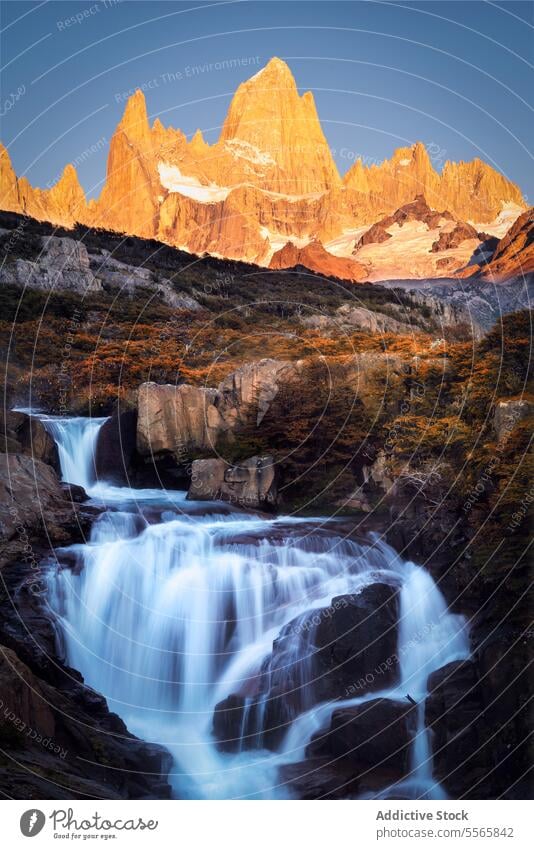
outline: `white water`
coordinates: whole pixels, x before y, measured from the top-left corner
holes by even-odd
[[[32,411],[26,408],[17,408],[21,412],[38,417],[55,441],[58,449],[62,480],[71,484],[76,484],[81,486],[88,492],[97,484],[95,468],[95,455],[97,436],[102,425],[108,417],[84,417],[68,418],[61,416],[51,416]]]
[[[51,420],[59,447],[64,479],[84,485],[95,501],[108,507],[93,525],[89,544],[70,547],[64,555],[76,559],[79,569],[50,569],[49,601],[59,620],[69,665],[80,670],[88,684],[106,696],[112,709],[121,715],[134,734],[168,746],[174,757],[172,781],[177,796],[196,798],[272,798],[287,795],[276,767],[303,758],[305,748],[316,731],[327,728],[334,707],[358,703],[381,695],[402,700],[408,692],[418,703],[418,725],[411,749],[411,773],[395,790],[413,797],[441,797],[444,791],[433,781],[429,735],[423,724],[427,674],[452,660],[468,656],[468,646],[462,618],[448,613],[445,602],[430,575],[412,563],[401,561],[390,547],[374,538],[363,544],[340,537],[333,521],[281,517],[268,519],[235,511],[226,504],[186,502],[185,493],[119,488],[95,482],[91,474],[95,437],[102,420]],[[234,692],[257,702],[261,668],[282,628],[303,613],[329,605],[333,597],[354,592],[375,581],[401,584],[398,647],[401,681],[394,689],[307,709],[306,692],[301,695],[302,712],[289,726],[280,752],[274,753],[257,748],[224,755],[217,750],[211,731],[214,705]],[[258,708],[253,736],[243,721],[241,748],[262,741],[261,712]],[[289,652],[303,651],[296,639]],[[305,670],[306,656],[296,658]]]

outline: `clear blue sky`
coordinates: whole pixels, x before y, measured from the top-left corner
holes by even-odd
[[[343,173],[358,154],[369,162],[389,157],[395,147],[421,140],[430,145],[438,166],[444,159],[465,160],[478,155],[518,183],[534,203],[534,170],[532,166],[534,127],[532,108],[534,44],[534,4],[530,2],[285,2],[121,2],[3,2],[2,7],[2,141],[8,145],[17,174],[25,174],[34,185],[46,186],[55,180],[67,161],[80,160],[79,177],[89,197],[99,193],[105,173],[107,144],[124,108],[125,91],[145,86],[149,115],[190,134],[200,126],[209,142],[216,139],[234,89],[275,54],[289,62],[300,90],[313,90],[322,124]],[[226,60],[239,60],[234,68],[216,66]]]

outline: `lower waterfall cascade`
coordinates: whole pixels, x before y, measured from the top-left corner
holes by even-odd
[[[335,519],[255,515],[221,502],[187,501],[185,492],[119,487],[96,480],[93,460],[98,432],[105,419],[42,417],[42,421],[57,442],[63,480],[84,486],[92,503],[103,510],[94,521],[88,542],[57,550],[47,576],[48,603],[56,621],[66,663],[81,672],[87,685],[102,693],[134,734],[167,747],[174,759],[169,780],[178,799],[291,798],[292,789],[280,776],[280,767],[302,761],[313,735],[327,728],[334,710],[379,698],[413,701],[416,720],[409,752],[409,771],[403,780],[381,790],[373,798],[447,798],[444,790],[432,775],[431,732],[425,727],[424,710],[428,675],[448,663],[469,657],[469,643],[464,617],[448,612],[446,602],[428,571],[400,557],[374,533],[359,541],[345,537]],[[393,686],[345,698],[309,704],[303,692],[301,711],[288,722],[280,745],[274,751],[264,746],[263,711],[265,691],[258,695],[258,681],[265,676],[273,646],[283,629],[300,617],[324,611],[336,597],[353,595],[376,583],[399,587],[398,680]],[[242,732],[234,751],[222,751],[213,734],[214,707],[236,692],[246,696]],[[305,675],[307,641],[293,641],[291,662]],[[251,702],[256,712],[253,724],[246,719]]]

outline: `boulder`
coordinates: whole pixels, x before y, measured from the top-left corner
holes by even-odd
[[[67,499],[75,503],[83,503],[89,499],[89,497],[85,489],[81,485],[68,483],[69,482],[61,482],[61,488]]]
[[[14,262],[4,263],[0,271],[0,282],[36,289],[57,291],[68,290],[84,295],[87,291],[96,292],[103,290],[101,284],[94,276],[90,268],[90,263],[86,248],[83,242],[64,237],[48,236],[41,239],[42,249],[35,262],[18,257]]]
[[[224,500],[245,508],[271,510],[277,505],[276,467],[272,455],[251,457],[235,465],[231,465],[220,459],[195,460],[192,465],[191,482],[187,498],[191,500]]]
[[[309,747],[309,752],[316,756],[319,751],[325,756],[342,759],[350,763],[357,771],[357,775],[361,779],[365,773],[376,771],[387,774],[387,784],[392,780],[400,780],[409,771],[409,753],[413,735],[416,729],[416,718],[413,705],[408,702],[397,701],[386,698],[376,698],[354,706],[334,710],[327,733],[318,733]]]
[[[58,476],[51,467],[42,462],[21,454],[0,454],[0,538],[8,540],[18,535],[23,536],[42,532],[44,522],[54,537],[58,525],[71,521],[76,517],[72,506],[65,498]]]
[[[216,400],[216,405],[228,429],[239,423],[244,424],[252,417],[256,425],[260,425],[271,404],[278,392],[280,384],[296,374],[296,366],[291,362],[266,358],[259,361],[248,363],[226,377],[218,386]]]
[[[360,593],[334,598],[331,607],[325,610],[315,631],[314,642],[316,649],[314,664],[315,686],[321,700],[384,689],[394,684],[398,677],[397,632],[399,608],[398,588],[387,584],[375,583],[363,588]]]
[[[400,779],[409,769],[409,751],[413,733],[416,727],[414,706],[407,702],[394,701],[386,698],[378,698],[354,707],[335,710],[332,716],[330,728],[330,750],[334,756],[350,760],[361,769],[374,769],[378,767],[390,767],[397,773]]]
[[[8,410],[0,409],[0,451],[7,453],[22,453],[22,446],[19,437],[18,430],[21,426],[26,418],[25,414]]]
[[[95,450],[95,468],[97,480],[104,480],[119,485],[131,485],[131,475],[132,465],[136,452],[137,411],[133,409],[122,412],[116,412],[108,419],[104,423],[99,430]]]
[[[57,446],[53,438],[48,432],[42,422],[34,416],[19,413],[17,415],[22,416],[22,420],[16,430],[17,436],[20,443],[22,452],[51,466],[60,475],[60,464]]]
[[[534,413],[534,402],[521,398],[519,399],[504,399],[497,402],[495,408],[493,426],[499,442],[507,439],[511,432],[520,421],[528,417]]]
[[[60,467],[58,451],[55,442],[39,419],[22,412],[14,411],[0,412],[0,451],[7,453],[20,453],[31,456],[35,459],[51,465],[59,475]]]
[[[248,363],[228,376],[215,388],[196,387],[186,384],[180,385],[145,383],[140,386],[138,396],[137,449],[141,456],[150,456],[165,453],[172,454],[178,463],[184,463],[208,452],[214,453],[218,439],[224,435],[231,440],[238,429],[252,421],[256,426],[260,425],[282,382],[296,373],[296,366],[288,362],[268,359]]]
[[[170,384],[164,385],[148,382],[141,385],[138,392],[137,449],[142,456],[150,456],[162,453],[171,453],[178,462],[186,462],[200,452],[213,450],[222,426],[221,417],[214,403],[217,393],[215,389],[199,388],[185,384],[175,386]]]
[[[242,695],[232,694],[215,706],[213,718],[213,732],[218,742],[217,743],[219,750],[227,752],[234,752],[239,751],[241,745],[245,700]]]
[[[272,653],[265,666],[262,686],[263,692],[267,694],[264,716],[264,743],[270,748],[278,748],[290,722],[302,712],[320,702],[344,699],[388,688],[398,680],[397,632],[398,614],[398,591],[396,587],[378,583],[364,587],[360,593],[333,598],[330,606],[299,617],[286,625],[274,643]]]
[[[408,701],[398,701],[385,698],[375,698],[357,705],[344,707],[333,711],[328,727],[315,734],[306,750],[306,761],[281,767],[281,775],[299,799],[327,798],[358,798],[365,794],[371,795],[402,780],[410,771],[410,750],[416,728],[416,718],[414,708]]]

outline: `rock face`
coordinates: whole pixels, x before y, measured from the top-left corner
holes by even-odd
[[[440,233],[439,239],[432,244],[432,252],[438,252],[458,247],[463,242],[470,239],[479,239],[479,236],[475,228],[465,222],[458,222],[452,230]]]
[[[140,454],[146,456],[157,455],[161,453],[172,453],[178,462],[185,462],[198,451],[213,450],[221,427],[221,419],[214,402],[216,398],[216,390],[193,387],[185,384],[178,386],[149,383],[140,385],[138,397],[137,447]]]
[[[434,774],[453,798],[472,793],[477,797],[476,785],[487,773],[489,763],[485,732],[484,707],[476,664],[470,661],[457,661],[449,664],[433,673],[428,680],[429,695],[426,700],[425,723],[433,731]],[[479,792],[482,799],[484,790],[480,788]]]
[[[40,461],[50,466],[59,474],[60,470],[59,456],[55,442],[39,419],[20,412],[9,411],[4,415],[0,414],[0,437],[2,441],[1,448],[7,454],[14,454],[21,453]]]
[[[141,385],[138,395],[137,449],[142,456],[157,455],[163,453],[172,454],[178,463],[186,462],[204,452],[214,452],[218,439],[224,435],[230,440],[234,430],[250,420],[259,425],[277,393],[281,381],[289,379],[295,372],[295,366],[288,362],[268,358],[247,364],[229,375],[215,388],[194,387],[184,383],[178,386],[147,383]]]
[[[170,281],[157,275],[147,268],[130,265],[113,258],[108,250],[102,250],[100,255],[93,254],[90,258],[92,271],[106,292],[115,292],[121,296],[133,297],[141,290],[155,293],[155,296],[169,306],[181,310],[198,311],[202,308],[195,299],[184,294],[180,294],[175,291]]]
[[[225,423],[226,427],[231,428],[237,423],[244,423],[250,415],[254,418],[256,425],[260,425],[271,403],[276,396],[280,385],[296,374],[296,368],[294,364],[288,361],[267,358],[247,363],[225,378],[218,386],[216,400],[216,405]]]
[[[286,63],[275,57],[258,73],[239,87],[233,99],[222,129],[218,146],[229,147],[236,159],[244,161],[244,174],[263,189],[275,192],[301,195],[325,191],[340,183],[338,173],[319,122],[312,92],[299,95],[292,73]]]
[[[329,253],[319,241],[314,241],[301,248],[299,248],[289,241],[284,247],[274,253],[268,266],[274,269],[291,268],[302,266],[317,273],[355,282],[365,279],[367,275],[366,269],[354,260]]]
[[[379,332],[386,333],[413,333],[415,327],[375,310],[370,310],[363,307],[358,307],[347,304],[337,309],[333,316],[317,315],[302,318],[302,323],[307,327],[333,333],[341,331],[351,331],[356,329],[375,333]]]
[[[470,262],[481,241],[475,228],[463,221],[458,220],[449,210],[438,211],[431,207],[423,195],[419,194],[411,202],[403,205],[374,224],[359,237],[352,253],[366,269],[366,279],[373,281],[400,278],[442,277],[463,268]]]
[[[30,238],[24,230],[25,219],[21,219],[17,228],[12,230],[0,230],[0,250],[4,256],[0,268],[0,282],[20,287],[55,291],[73,291],[80,294],[106,292],[129,298],[142,295],[149,301],[161,302],[177,310],[196,312],[202,307],[194,298],[176,290],[172,282],[158,272],[139,265],[132,265],[114,258],[108,249],[89,250],[77,231],[76,238],[52,236]]]
[[[65,498],[57,475],[52,468],[41,461],[21,454],[0,454],[0,539],[9,540],[18,534],[29,535],[33,533],[41,534],[45,520],[48,533],[58,539],[62,539],[61,524],[69,524],[76,520],[74,508]]]
[[[400,207],[394,212],[374,224],[372,228],[361,236],[355,248],[356,253],[359,248],[369,244],[381,243],[392,237],[387,228],[397,225],[401,227],[412,220],[425,224],[431,230],[438,226],[441,221],[454,221],[453,217],[448,211],[439,212],[430,208],[423,194],[417,194],[414,200]]]
[[[25,178],[17,179],[5,148],[0,148],[0,191],[4,208],[68,226],[76,222],[150,238],[156,238],[194,253],[210,252],[230,258],[268,264],[281,245],[287,245],[273,262],[293,262],[295,250],[303,250],[297,262],[324,274],[355,280],[362,279],[358,265],[328,245],[355,227],[369,226],[423,194],[433,209],[445,209],[462,221],[492,222],[507,204],[521,212],[525,207],[519,188],[477,158],[469,163],[445,163],[441,175],[434,169],[427,150],[421,143],[396,150],[391,159],[366,169],[359,159],[341,180],[321,127],[311,91],[300,94],[288,65],[275,57],[267,65],[238,88],[231,103],[218,140],[210,146],[198,130],[190,140],[178,129],[164,127],[158,118],[151,126],[143,93],[139,90],[131,97],[110,142],[105,185],[99,198],[87,203],[73,167],[69,165],[56,185],[45,191],[32,188]],[[383,229],[377,239],[387,239]],[[287,246],[291,241],[301,249]]]
[[[250,457],[235,465],[230,465],[221,459],[195,460],[192,465],[191,482],[187,498],[191,500],[224,500],[241,507],[252,509],[272,510],[277,505],[276,467],[272,455]]]
[[[458,218],[479,221],[491,221],[500,213],[503,201],[522,205],[523,200],[519,189],[479,159],[461,163],[445,162],[441,175],[436,172],[424,145],[419,142],[412,146],[397,149],[391,159],[365,169],[359,159],[344,177],[344,186],[355,193],[355,199],[375,210],[394,210],[411,201],[418,195],[424,195],[433,208],[446,209]]]
[[[534,271],[534,208],[530,208],[519,217],[506,234],[499,242],[489,262],[481,270],[483,278],[489,280],[499,282],[516,277],[522,278],[527,275],[532,275]]]
[[[85,246],[82,241],[64,237],[49,236],[41,239],[41,248],[34,261],[18,258],[13,262],[4,263],[0,272],[0,283],[12,284],[30,288],[56,291],[67,290],[82,294],[101,291],[102,287],[91,271],[89,257]]]
[[[137,410],[128,410],[121,413],[115,413],[103,424],[99,431],[95,449],[95,470],[97,480],[104,480],[112,482],[118,485],[131,485],[132,466],[135,457],[136,445]]]
[[[55,718],[36,676],[24,665],[13,651],[1,645],[0,650],[0,690],[7,699],[7,703],[3,706],[16,715],[26,727],[33,728],[44,737],[52,737],[55,733]],[[0,727],[5,733],[10,727],[11,718],[4,710],[0,715]]]

